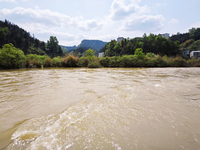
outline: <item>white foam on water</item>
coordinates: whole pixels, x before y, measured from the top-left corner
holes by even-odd
[[[102,139],[101,143],[103,144],[106,137],[108,136],[110,140],[116,136],[123,137],[124,135],[123,131],[127,131],[131,130],[125,125],[128,125],[130,120],[127,118],[132,118],[137,110],[131,112],[134,114],[128,114],[128,109],[125,111],[123,107],[126,107],[128,103],[131,99],[131,95],[124,96],[119,94],[115,94],[109,97],[105,97],[95,100],[90,103],[85,100],[81,102],[76,105],[69,108],[61,114],[39,118],[32,119],[25,123],[13,134],[12,138],[15,142],[17,140],[22,142],[24,140],[19,138],[21,136],[28,133],[34,135],[34,139],[28,141],[24,146],[27,149],[38,149],[41,147],[45,147],[48,149],[65,149],[78,146],[79,147],[92,147],[92,143],[99,143],[98,140]],[[118,143],[112,144],[110,143],[111,148],[113,146],[117,149],[121,149]],[[18,146],[18,143],[13,142],[12,147]],[[119,104],[122,104],[122,108],[119,108]],[[124,99],[120,98],[124,97]]]
[[[191,78],[191,82],[187,82],[192,90],[184,86],[183,77],[170,75],[171,76],[163,76],[167,71],[161,70],[161,76],[154,76],[159,73],[159,69],[154,72],[148,69],[142,69],[144,76],[139,76],[140,72],[135,73],[135,70],[128,69],[128,71],[122,71],[120,76],[114,79],[110,78],[108,74],[104,73],[106,77],[101,75],[102,73],[90,75],[94,78],[88,78],[87,84],[81,85],[82,91],[77,90],[76,94],[85,95],[71,105],[62,106],[67,109],[60,113],[46,116],[37,117],[29,120],[20,125],[16,131],[12,134],[12,143],[4,149],[21,150],[27,149],[31,150],[38,149],[95,149],[168,149],[181,149],[181,146],[186,149],[196,149],[200,146],[199,121],[199,113],[200,111],[198,102],[194,102],[190,100],[191,95],[187,95],[188,99],[184,98],[183,93],[193,91],[198,99],[198,92],[194,85],[197,82]],[[110,77],[114,71],[120,74],[117,69],[110,72]],[[176,84],[171,82],[176,78]],[[70,75],[75,79],[74,74]],[[97,80],[98,76],[102,80]],[[92,85],[98,85],[96,88]],[[75,75],[79,74],[78,70]],[[135,83],[135,80],[140,81]],[[73,99],[68,100],[73,102]]]

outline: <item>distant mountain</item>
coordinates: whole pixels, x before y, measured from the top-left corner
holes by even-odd
[[[60,46],[64,49],[66,49],[67,53],[71,53],[69,52],[74,51],[75,53],[75,51],[82,54],[87,50],[90,49],[92,49],[96,51],[96,55],[105,45],[106,44],[108,43],[106,42],[104,42],[100,40],[84,40],[77,46]]]
[[[80,48],[89,48],[93,49],[97,52],[99,52],[104,46],[107,42],[105,42],[98,40],[84,40],[80,43],[81,44],[76,47],[78,48],[82,47]]]
[[[72,46],[62,46],[61,44],[61,46],[64,50],[65,48],[67,52],[69,52],[74,50],[78,47],[76,45]]]

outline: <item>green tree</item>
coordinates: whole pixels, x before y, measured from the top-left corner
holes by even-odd
[[[155,40],[155,35],[151,33],[150,34],[148,37],[147,48],[148,49],[147,52],[155,52],[156,47]]]
[[[191,38],[194,38],[195,33],[196,29],[194,28],[190,29],[189,30],[189,34]]]
[[[186,48],[194,42],[194,39],[190,39],[181,44],[181,48]]]
[[[95,51],[93,49],[89,49],[86,51],[85,52],[83,56],[88,58],[89,60],[90,61],[94,59],[95,57]]]
[[[47,47],[51,53],[51,57],[57,57],[58,56],[59,46],[58,48],[58,43],[59,43],[56,37],[52,36],[50,36],[50,38],[47,42]]]
[[[194,41],[188,48],[193,51],[200,50],[200,40],[196,40],[198,41]]]
[[[105,55],[108,56],[115,56],[116,53],[115,52],[114,48],[117,42],[116,40],[111,40],[111,42],[109,42],[108,46],[107,44],[107,50],[105,51]]]
[[[120,42],[117,42],[114,47],[115,48],[113,48],[115,52],[115,56],[120,54],[121,50],[121,46]]]
[[[0,38],[1,40],[4,39],[9,32],[9,30],[6,26],[5,28],[0,27]]]
[[[135,51],[135,52],[134,56],[138,58],[139,59],[144,59],[145,58],[145,54],[143,53],[143,49],[141,48],[137,48]]]
[[[0,68],[9,69],[19,68],[22,67],[22,66],[25,61],[25,56],[22,50],[19,49],[15,47],[11,44],[5,44],[1,50],[0,48]]]

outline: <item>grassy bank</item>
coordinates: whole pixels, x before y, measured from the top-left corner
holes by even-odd
[[[86,52],[83,57],[79,58],[80,57],[70,55],[66,55],[62,57],[58,57],[50,58],[49,56],[43,55],[44,56],[34,54],[24,55],[24,53],[20,50],[16,48],[11,44],[7,44],[1,49],[0,50],[0,69],[4,69],[27,68],[53,67],[86,67],[90,68],[109,67],[200,67],[200,60],[194,59],[196,58],[191,58],[187,60],[182,58],[183,57],[168,57],[166,56],[162,57],[158,55],[156,55],[152,53],[148,53],[145,55],[142,51],[142,49],[138,49],[135,53],[134,55],[126,55],[120,56],[106,57],[98,58],[94,56],[94,52],[91,49]]]
[[[104,57],[99,59],[101,66],[106,67],[200,67],[200,60],[195,60],[197,59],[193,58],[187,60],[180,57],[171,57],[171,58],[164,56],[166,57],[157,56],[153,58],[146,57],[143,59],[139,59],[133,55],[125,55],[121,57],[120,56],[108,57]]]
[[[191,58],[187,60],[180,57],[166,57],[156,56],[152,58],[150,57],[146,57],[142,59],[140,59],[133,55],[116,56],[110,57],[104,57],[100,58],[94,57],[94,59],[90,60],[86,57],[81,57],[81,58],[74,56],[70,55],[62,57],[56,57],[52,59],[50,57],[46,56],[42,56],[34,54],[30,54],[30,55],[25,56],[23,60],[21,60],[17,67],[17,65],[11,65],[8,61],[6,65],[6,63],[5,62],[3,67],[1,66],[0,68],[3,69],[27,68],[33,68],[50,67],[86,67],[90,68],[109,67],[200,67],[200,60],[194,59],[196,58]]]

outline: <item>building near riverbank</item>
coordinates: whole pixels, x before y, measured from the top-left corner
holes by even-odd
[[[198,51],[191,51],[190,53],[190,57],[195,57],[196,59],[200,59],[200,50]]]
[[[118,37],[117,40],[117,42],[121,42],[124,38],[125,37]]]
[[[103,57],[104,53],[105,52],[100,52],[102,53],[99,53],[98,57]]]
[[[161,34],[161,36],[165,38],[169,38],[169,33],[164,33],[166,34]]]

